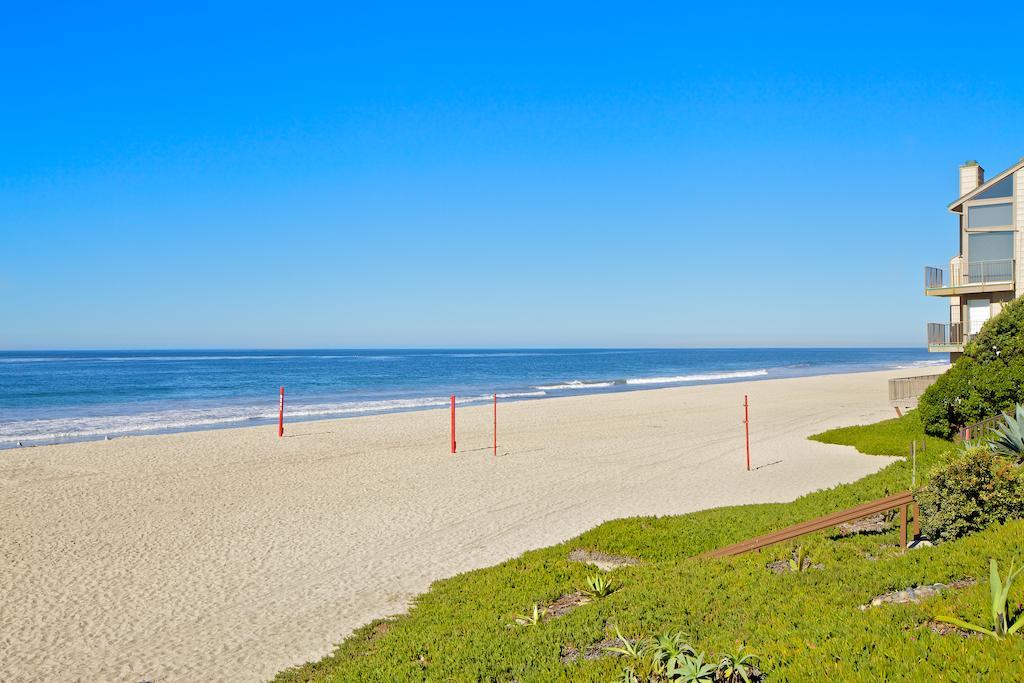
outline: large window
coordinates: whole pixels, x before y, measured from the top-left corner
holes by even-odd
[[[1000,227],[1012,225],[1012,204],[1009,203],[968,206],[968,228],[977,228]]]
[[[1008,198],[1012,196],[1013,190],[1013,182],[1014,174],[1011,174],[983,192],[975,196],[973,199],[985,199]]]
[[[969,235],[968,252],[969,262],[987,261],[1008,260],[1013,258],[1013,232],[1009,231],[974,233]]]
[[[1013,280],[1013,232],[1009,231],[973,233],[968,235],[968,250],[967,279],[968,283],[1009,282]]]

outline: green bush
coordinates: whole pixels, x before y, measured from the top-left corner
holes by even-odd
[[[916,492],[915,497],[920,506],[923,520],[922,529],[924,536],[934,541],[951,540],[983,529],[994,523],[1024,517],[1024,479],[1019,468],[987,447],[974,447],[957,456],[947,465],[933,472],[927,484]]]
[[[959,428],[1011,408],[1017,403],[1024,403],[1024,298],[1006,304],[1000,314],[988,321],[977,336],[965,348],[964,353],[942,377],[924,392],[919,401],[919,411],[927,433],[949,439]]]

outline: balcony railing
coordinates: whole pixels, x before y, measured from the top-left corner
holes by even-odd
[[[970,261],[951,266],[949,272],[942,268],[930,267],[925,268],[925,290],[943,289],[974,285],[1014,283],[1014,261],[1010,259],[984,261]]]
[[[928,347],[943,346],[962,346],[972,339],[978,330],[972,329],[970,323],[955,322],[951,323],[928,323],[927,328]]]

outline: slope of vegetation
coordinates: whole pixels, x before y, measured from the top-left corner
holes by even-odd
[[[691,645],[710,654],[735,651],[740,643],[760,657],[759,667],[771,681],[844,680],[1021,680],[1024,676],[1024,638],[978,639],[934,628],[936,615],[952,615],[975,621],[986,614],[988,563],[992,556],[1003,566],[1024,560],[1024,522],[1012,522],[933,547],[904,552],[897,549],[897,529],[841,537],[834,529],[800,539],[800,551],[808,560],[804,571],[771,571],[768,564],[783,565],[795,555],[796,543],[776,545],[761,552],[724,560],[695,559],[701,552],[910,487],[910,463],[903,460],[857,482],[804,496],[792,503],[728,507],[679,516],[634,518],[607,522],[563,544],[531,552],[497,566],[436,582],[406,615],[368,625],[349,637],[328,658],[280,673],[277,682],[328,681],[617,681],[627,661],[603,649],[618,644],[617,631],[630,640],[684,630]],[[867,426],[838,429],[813,437],[821,442],[852,445],[869,454],[905,455],[910,441],[926,439],[917,413]],[[596,568],[568,559],[570,551],[581,548],[640,559],[640,564],[618,568],[604,575],[617,589],[556,617],[541,618],[535,625],[516,617],[584,589]],[[861,609],[876,596],[916,586],[972,579],[976,584],[946,591],[919,603],[885,605]],[[931,437],[917,463],[919,480],[947,460],[953,445]],[[1020,601],[1024,593],[1019,587],[1010,598]]]

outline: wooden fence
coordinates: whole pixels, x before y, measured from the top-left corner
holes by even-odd
[[[907,405],[909,400],[916,404],[916,399],[932,384],[942,375],[940,374],[929,375],[890,379],[888,382],[889,398],[890,402],[897,403],[901,405]]]
[[[791,526],[771,533],[728,546],[704,553],[699,557],[716,558],[737,555],[756,550],[835,526],[842,523],[849,522],[896,508],[900,508],[900,539],[901,547],[906,548],[908,539],[907,526],[909,509],[913,508],[914,538],[918,538],[920,534],[920,510],[910,491],[899,493]]]
[[[1000,414],[966,426],[961,428],[954,437],[954,442],[959,443],[966,441],[984,439],[998,430],[998,426],[1003,424],[1005,415]]]

